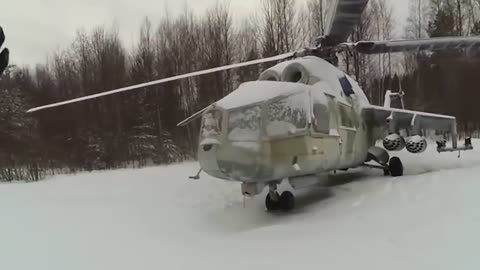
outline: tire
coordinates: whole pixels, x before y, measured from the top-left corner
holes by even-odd
[[[403,176],[403,165],[401,161],[398,157],[392,157],[389,162],[389,168],[390,174],[392,177],[396,177]]]
[[[267,194],[265,201],[265,205],[267,210],[270,211],[275,211],[279,209],[280,201],[276,201],[271,198],[270,194]],[[277,192],[277,197],[280,198],[278,194]]]
[[[294,209],[295,205],[295,198],[293,194],[289,191],[286,191],[281,194],[279,202],[280,208],[281,210],[286,211],[290,211]]]

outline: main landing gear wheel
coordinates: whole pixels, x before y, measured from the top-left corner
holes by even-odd
[[[295,198],[293,194],[289,191],[285,191],[280,195],[276,192],[272,194],[271,193],[267,194],[265,201],[265,205],[268,211],[275,211],[280,210],[288,212],[289,211],[293,210],[295,206]]]
[[[401,161],[398,157],[392,157],[390,160],[388,165],[390,174],[392,177],[396,177],[403,176],[403,165]]]

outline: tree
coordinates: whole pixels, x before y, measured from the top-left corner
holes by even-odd
[[[0,98],[0,181],[24,180],[39,180],[42,173],[38,168],[42,158],[41,153],[36,146],[39,140],[36,130],[36,124],[31,118],[26,115],[26,111],[29,104],[29,100],[24,94],[22,90],[32,89],[34,85],[32,78],[28,70],[19,68],[15,66],[8,66],[0,80],[0,89],[1,93]]]
[[[218,4],[198,15],[187,9],[177,17],[166,16],[157,26],[146,18],[140,27],[138,43],[128,51],[118,37],[118,28],[101,26],[89,31],[79,30],[70,47],[53,53],[46,63],[36,66],[31,73],[27,68],[10,66],[0,82],[0,179],[39,179],[47,172],[53,174],[60,168],[67,168],[71,171],[118,168],[133,164],[141,167],[150,164],[166,164],[194,157],[200,123],[197,121],[185,128],[177,128],[177,123],[229,93],[242,82],[258,79],[260,72],[274,63],[258,65],[173,82],[31,114],[25,114],[26,108],[37,106],[129,85],[190,72],[279,54],[309,45],[317,36],[325,34],[327,9],[332,0],[309,0],[301,7],[295,0],[263,0],[260,15],[254,20],[245,20],[240,24],[234,24],[227,5]],[[480,67],[479,53],[474,51],[454,50],[450,51],[408,54],[402,76],[394,66],[396,59],[387,54],[373,56],[343,53],[341,66],[359,82],[373,103],[382,104],[385,89],[399,90],[401,86],[407,93],[406,104],[414,109],[453,114],[463,126],[458,130],[471,131],[480,127],[476,103],[478,94],[475,88]],[[412,0],[405,35],[410,38],[421,38],[429,36],[480,34],[480,0]],[[372,0],[351,35],[350,41],[394,38],[395,31],[391,5],[385,0]]]
[[[474,35],[480,35],[480,21],[477,21],[474,25],[471,31],[471,34]]]
[[[289,52],[298,48],[300,44],[302,44],[306,41],[298,39],[298,35],[302,29],[301,24],[297,19],[297,14],[294,0],[262,0],[262,22],[258,24],[261,28],[259,38],[262,49],[263,58]]]
[[[411,0],[409,4],[409,14],[406,21],[405,32],[406,38],[415,39],[425,38],[427,36],[428,24],[428,18],[429,6],[427,0]]]
[[[393,16],[393,7],[385,0],[373,0],[371,4],[372,29],[374,35],[377,40],[390,40],[393,36],[393,27],[394,23]],[[392,57],[390,53],[387,54],[380,54],[373,58],[372,61],[373,69],[376,65],[378,71],[377,73],[380,78],[380,81],[376,89],[376,93],[372,95],[373,101],[379,104],[383,103],[384,94],[388,87],[390,90],[392,86],[382,78],[390,79],[392,75]]]
[[[240,29],[238,29],[235,35],[234,44],[235,44],[234,48],[236,57],[235,58],[237,62],[244,62],[261,58],[261,54],[258,41],[256,38],[255,28],[250,20],[242,20],[242,23]],[[247,81],[251,81],[255,80],[259,77],[260,73],[260,65],[254,65],[252,66],[248,66],[237,71],[237,76],[236,81],[233,86],[233,88],[237,88],[240,83]]]

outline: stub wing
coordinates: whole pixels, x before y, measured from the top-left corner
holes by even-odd
[[[362,113],[368,124],[374,127],[382,127],[389,128],[391,132],[395,132],[397,130],[391,130],[392,128],[399,129],[412,129],[413,131],[428,130],[433,130],[449,132],[456,132],[456,118],[452,116],[416,111],[392,108],[388,108],[372,105],[363,109]]]
[[[446,115],[400,109],[375,106],[371,105],[362,109],[362,115],[370,127],[387,130],[391,133],[397,132],[400,130],[408,130],[415,135],[420,134],[422,130],[433,130],[450,134],[452,139],[452,148],[446,148],[445,145],[438,145],[438,152],[462,150],[469,150],[473,149],[469,139],[467,139],[464,147],[460,148],[457,147],[457,125],[455,117]]]

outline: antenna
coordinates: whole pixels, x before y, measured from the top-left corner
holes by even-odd
[[[399,95],[402,109],[405,109],[404,101],[403,97],[405,96],[405,92],[403,91],[402,84],[400,77],[398,77],[399,87]]]

